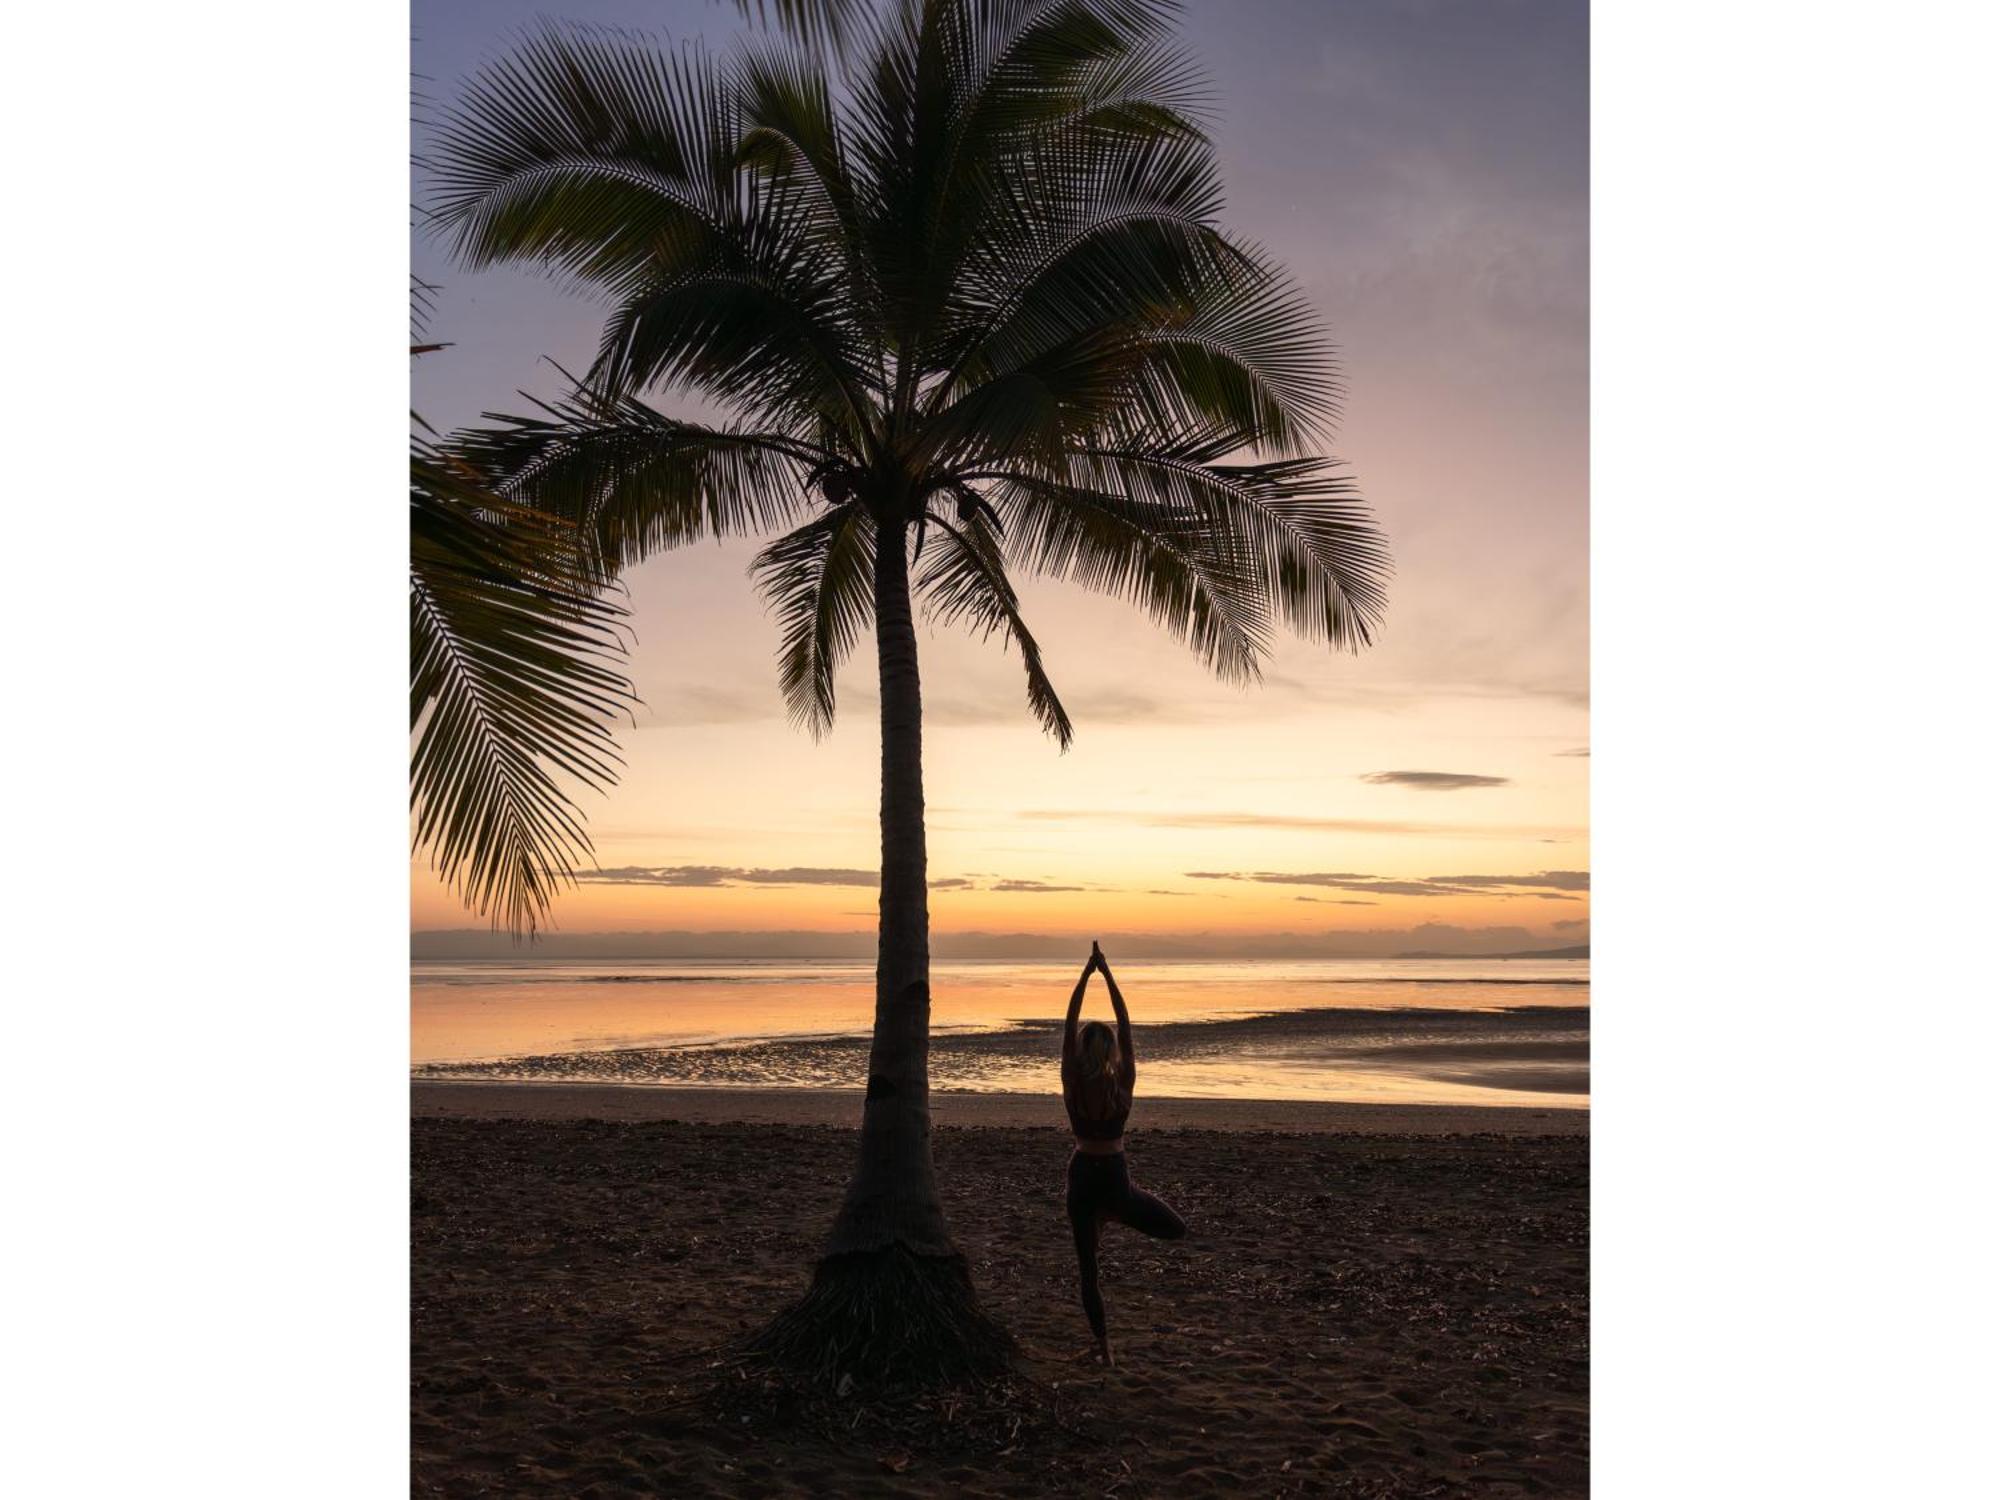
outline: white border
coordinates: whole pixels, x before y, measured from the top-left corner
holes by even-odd
[[[1992,1333],[1989,1139],[1992,666],[1994,303],[1992,12],[1976,4],[1604,3],[1596,16],[1595,570],[1597,703],[1596,1476],[1600,1495],[1946,1494],[1984,1476]],[[402,545],[395,486],[404,431],[406,15],[400,8],[126,4],[17,18],[7,110],[12,178],[10,657],[16,804],[10,1069],[13,1481],[27,1495],[188,1486],[207,1494],[373,1495],[407,1486]]]
[[[1597,6],[1594,43],[1594,1479],[1602,1496],[1916,1495],[1967,1492],[1986,1472],[1992,1381],[1990,1086],[1993,986],[1989,971],[1993,669],[1977,645],[1994,557],[1994,17],[1986,6],[1701,2]]]
[[[407,1321],[405,535],[399,473],[406,433],[408,12],[398,4],[300,8],[228,0],[167,7],[119,0],[86,8],[28,7],[10,18],[8,81],[11,443],[8,620],[14,804],[8,1070],[10,1491],[27,1496],[157,1493],[354,1497],[407,1492]]]

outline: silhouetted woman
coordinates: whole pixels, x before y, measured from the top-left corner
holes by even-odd
[[[1073,993],[1065,1022],[1061,1071],[1064,1099],[1076,1145],[1067,1170],[1067,1206],[1079,1263],[1082,1299],[1097,1345],[1097,1353],[1107,1366],[1115,1365],[1100,1290],[1097,1252],[1102,1226],[1108,1218],[1160,1239],[1180,1239],[1186,1232],[1185,1221],[1161,1200],[1132,1186],[1123,1149],[1124,1127],[1131,1108],[1136,1073],[1129,1019],[1124,999],[1096,942]],[[1078,1026],[1079,1011],[1093,970],[1103,972],[1117,1019],[1116,1036],[1101,1020]]]

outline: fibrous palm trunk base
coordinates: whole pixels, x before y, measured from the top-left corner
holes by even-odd
[[[749,1340],[746,1351],[810,1385],[843,1396],[857,1385],[879,1390],[938,1386],[1001,1375],[1009,1369],[1018,1350],[1010,1333],[980,1308],[963,1255],[920,1255],[897,1243],[882,1249],[831,1254],[819,1261],[810,1291]]]

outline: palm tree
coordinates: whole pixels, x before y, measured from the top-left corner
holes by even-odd
[[[980,1313],[935,1191],[928,1116],[929,967],[919,668],[912,602],[1007,641],[1022,654],[1030,712],[1065,747],[1073,731],[1018,604],[1017,572],[1068,580],[1136,603],[1228,681],[1254,681],[1277,623],[1334,648],[1365,646],[1382,610],[1386,551],[1349,481],[1318,450],[1337,405],[1335,366],[1306,302],[1270,256],[1221,229],[1218,166],[1198,116],[1204,84],[1170,37],[1171,6],[1148,0],[901,0],[848,23],[839,48],[766,36],[721,59],[613,33],[543,27],[470,82],[431,152],[433,223],[467,268],[525,261],[598,293],[609,310],[595,364],[569,395],[529,417],[502,418],[459,441],[516,498],[582,525],[588,567],[601,579],[694,539],[778,531],[752,568],[783,629],[779,676],[793,716],[817,734],[833,722],[837,667],[872,627],[881,702],[881,887],[876,1006],[859,1161],[807,1297],[767,1330],[765,1346],[822,1371],[900,1376],[990,1365],[1005,1339]],[[692,399],[718,414],[703,422],[665,413],[641,399],[654,391]]]

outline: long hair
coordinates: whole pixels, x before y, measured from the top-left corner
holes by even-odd
[[[1080,1031],[1075,1066],[1075,1102],[1079,1116],[1094,1121],[1111,1119],[1121,1105],[1118,1075],[1119,1058],[1115,1034],[1106,1023],[1094,1020],[1084,1024]]]

